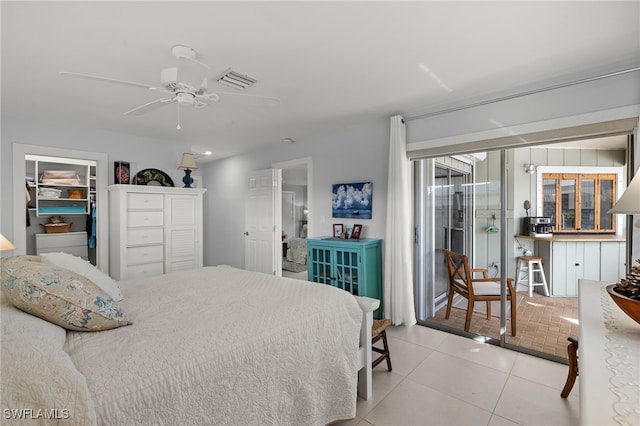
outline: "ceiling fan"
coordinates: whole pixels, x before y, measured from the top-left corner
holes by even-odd
[[[275,98],[257,95],[226,92],[217,92],[209,91],[207,85],[209,67],[195,59],[196,53],[191,47],[183,45],[174,45],[171,49],[172,54],[177,58],[177,67],[171,67],[162,70],[160,76],[160,86],[156,86],[99,76],[63,71],[61,75],[124,85],[141,88],[166,94],[165,96],[127,111],[123,115],[142,115],[167,105],[176,103],[180,106],[187,106],[195,108],[203,108],[214,102],[220,102],[220,96],[227,97],[241,97],[241,99],[250,99],[252,103],[267,107],[276,107],[280,105],[280,101]],[[235,72],[232,83],[237,87],[249,85],[257,81],[249,77]],[[224,79],[217,80],[224,83]],[[180,129],[180,123],[176,128]]]

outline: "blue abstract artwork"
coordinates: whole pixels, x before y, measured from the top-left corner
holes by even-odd
[[[372,182],[362,182],[360,183],[353,183],[333,184],[332,195],[332,216],[335,218],[347,218],[372,219]]]

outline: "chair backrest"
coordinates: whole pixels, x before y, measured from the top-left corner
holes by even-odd
[[[452,291],[454,287],[459,293],[469,297],[473,297],[473,291],[471,270],[468,263],[468,257],[462,254],[450,251],[445,249],[444,252],[447,266],[449,283],[452,288],[450,291]]]

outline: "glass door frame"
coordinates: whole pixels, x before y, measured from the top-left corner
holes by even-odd
[[[436,276],[436,219],[435,214],[436,192],[434,183],[436,178],[435,168],[442,168],[449,171],[448,176],[451,180],[451,171],[466,175],[467,185],[474,181],[474,170],[472,164],[467,171],[434,159],[413,161],[414,181],[414,264],[415,284],[414,289],[416,314],[417,318],[427,320],[436,312],[436,306],[446,300],[447,290],[441,295],[436,294],[435,288]],[[471,193],[463,195],[466,200],[462,200],[465,218],[463,244],[467,253],[471,259],[474,244],[473,240],[474,218],[472,212],[469,212],[469,200],[475,200],[475,194],[472,188]],[[455,192],[451,192],[449,199],[451,200],[447,208],[447,218],[446,231],[450,234],[445,238],[449,245],[452,243],[452,212],[455,205],[454,200]]]
[[[469,333],[453,327],[441,326],[428,322],[429,314],[435,311],[433,285],[427,285],[433,283],[435,271],[432,266],[435,259],[434,252],[431,248],[435,246],[435,239],[433,209],[427,207],[435,202],[435,191],[430,190],[435,176],[436,158],[413,161],[414,173],[414,209],[415,214],[414,235],[415,277],[414,284],[416,299],[416,316],[420,324],[453,333],[481,339],[485,341],[491,341],[502,347],[506,346],[507,330],[506,310],[507,306],[507,274],[501,274],[500,330],[499,339]],[[500,215],[499,219],[500,237],[500,263],[505,266],[507,262],[507,228],[507,150],[500,150]],[[475,182],[475,172],[473,168],[470,173],[471,183]],[[470,214],[471,226],[474,230],[473,214]],[[469,244],[474,247],[473,236]],[[475,201],[475,191],[470,198]],[[423,193],[423,197],[415,196]],[[519,347],[511,345],[515,350]]]

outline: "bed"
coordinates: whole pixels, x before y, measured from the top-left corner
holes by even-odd
[[[227,266],[208,267],[164,275],[148,279],[118,282],[123,299],[118,302],[117,320],[126,323],[105,331],[71,331],[15,308],[12,303],[18,288],[10,273],[20,274],[2,263],[2,404],[4,422],[39,419],[42,425],[70,419],[72,424],[235,424],[239,425],[268,424],[320,425],[355,417],[356,389],[367,399],[371,392],[370,320],[378,301],[353,296],[334,287],[246,271]],[[60,274],[76,273],[58,265],[40,266],[38,256],[31,256],[30,265]],[[106,302],[111,313],[114,306]]]

